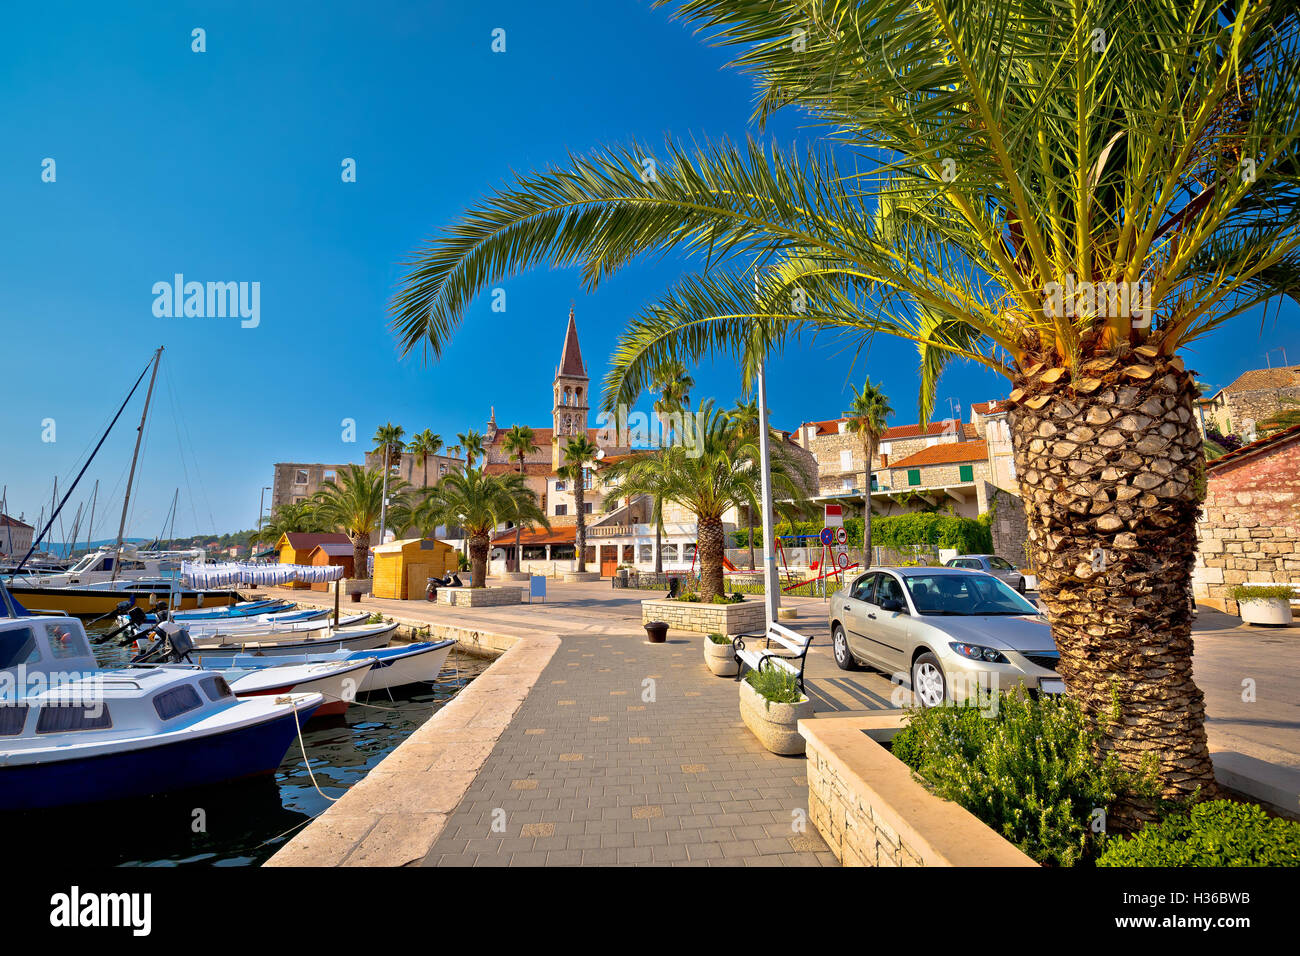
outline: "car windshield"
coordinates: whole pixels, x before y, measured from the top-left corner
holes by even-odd
[[[994,556],[989,559],[989,563],[992,568],[999,570],[1015,570],[1015,566],[1001,557]]]
[[[908,574],[904,579],[918,613],[922,615],[957,615],[972,616],[995,615],[1038,615],[1040,611],[998,578],[980,574],[948,574]]]

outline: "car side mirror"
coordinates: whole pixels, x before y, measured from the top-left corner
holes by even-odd
[[[896,599],[887,599],[880,604],[883,611],[896,613],[905,611],[905,605],[900,601]]]

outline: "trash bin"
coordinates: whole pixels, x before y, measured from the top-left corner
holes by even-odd
[[[669,625],[667,623],[658,621],[653,621],[645,623],[644,627],[647,633],[648,641],[652,643],[662,643],[666,642],[666,637]]]

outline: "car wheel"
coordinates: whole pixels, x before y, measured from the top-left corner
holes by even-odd
[[[833,630],[832,636],[833,656],[838,667],[843,670],[856,670],[858,666],[848,646],[846,633],[842,625],[836,624]]]
[[[940,706],[947,700],[948,692],[946,677],[938,660],[932,653],[927,652],[919,656],[912,664],[911,681],[915,700],[922,707]]]

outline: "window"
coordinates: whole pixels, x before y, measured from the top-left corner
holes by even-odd
[[[562,480],[557,480],[555,483],[555,492],[562,492],[566,491],[566,482]]]
[[[922,482],[920,469],[909,469],[907,473],[908,486],[919,486]]]
[[[445,462],[441,462],[443,463],[439,463],[439,475],[444,477],[447,473],[447,466]]]
[[[164,720],[169,720],[202,706],[197,692],[192,685],[186,684],[156,694],[152,700],[154,706],[160,718]]]
[[[335,470],[328,470],[323,473],[322,480],[326,482],[334,482],[337,476]]]
[[[959,480],[962,482],[971,482],[974,480],[973,467],[972,465],[961,465],[959,468]]]
[[[866,602],[870,602],[871,598],[872,587],[878,574],[866,574],[853,585],[851,595],[854,599]]]
[[[682,560],[693,562],[696,557],[696,544],[692,542],[683,545],[683,549]]]
[[[666,543],[662,545],[662,553],[664,561],[677,561],[679,546],[675,543]]]
[[[851,470],[853,466],[852,458],[852,454],[850,450],[845,449],[840,451],[840,466],[841,470]]]
[[[567,504],[556,504],[554,514],[557,516],[567,516]]]
[[[294,484],[299,485],[306,485],[308,482],[308,473],[306,470],[300,469],[295,472]]]
[[[56,660],[80,657],[91,657],[91,651],[87,640],[83,634],[67,625],[59,623],[48,623],[46,626],[52,657]]]
[[[904,598],[901,584],[890,574],[880,574],[878,580],[874,603],[882,607],[886,601],[896,601],[906,607],[906,602]]]
[[[990,566],[999,570],[1015,570],[1015,566],[1008,561],[998,556],[994,556],[989,559]]]
[[[585,501],[583,505],[584,514],[593,514],[593,503],[589,501]]]
[[[80,731],[111,728],[112,724],[110,713],[106,705],[101,704],[90,706],[73,704],[65,705],[49,705],[41,707],[36,730],[37,734],[60,732]]]
[[[590,490],[592,487],[592,471],[588,468],[583,468],[583,483],[584,490]]]
[[[21,665],[35,663],[40,660],[40,654],[33,630],[29,627],[21,627],[0,632],[0,668],[7,669]]]
[[[10,702],[0,703],[0,737],[18,735],[22,730],[25,723],[28,710],[28,706],[24,704],[17,704]]]
[[[638,544],[638,557],[637,559],[639,563],[650,563],[653,559],[652,550],[652,545],[646,543]]]
[[[234,696],[225,678],[219,675],[202,678],[200,685],[210,700],[216,701]]]

